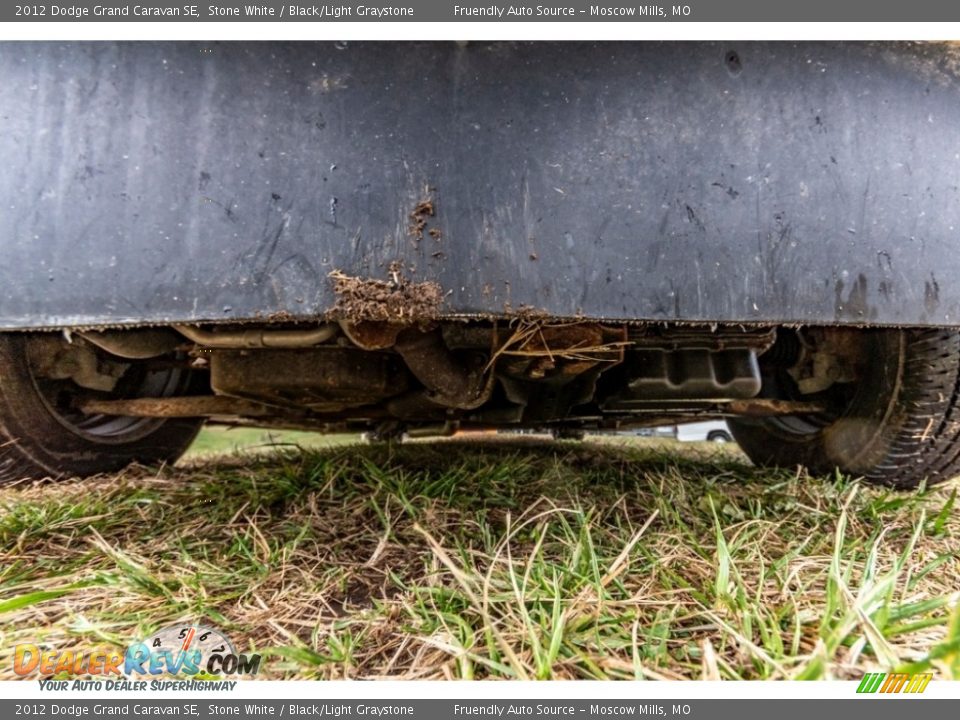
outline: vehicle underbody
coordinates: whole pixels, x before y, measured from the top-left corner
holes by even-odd
[[[0,450],[0,479],[105,472],[133,461],[162,462],[178,458],[204,423],[364,433],[372,440],[392,441],[405,436],[445,436],[471,429],[545,429],[558,438],[582,438],[584,431],[607,431],[718,418],[726,420],[736,440],[755,463],[778,466],[805,466],[816,473],[841,469],[871,481],[907,487],[946,480],[956,474],[960,431],[960,334],[950,329],[607,322],[527,316],[492,319],[435,317],[399,321],[331,318],[315,323],[183,325],[48,332],[0,333],[0,428],[7,440]]]
[[[436,320],[402,324],[383,321],[331,322],[311,326],[188,326],[25,335],[31,364],[54,404],[66,415],[152,417],[204,417],[213,422],[335,431],[363,430],[385,438],[420,434],[449,435],[461,429],[485,428],[614,429],[732,416],[814,415],[835,412],[837,389],[857,381],[859,334],[856,329],[725,325],[629,324],[530,317],[507,320]],[[191,376],[190,382],[135,390],[129,379],[176,372]],[[790,396],[763,397],[763,375],[790,378]]]

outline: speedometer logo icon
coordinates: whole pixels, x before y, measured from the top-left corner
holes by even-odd
[[[237,653],[232,643],[223,632],[215,628],[194,624],[179,624],[162,629],[138,643],[131,645],[127,650],[125,660],[125,671],[128,676],[145,675],[204,675],[211,676],[244,674],[251,675],[258,673],[261,656]]]

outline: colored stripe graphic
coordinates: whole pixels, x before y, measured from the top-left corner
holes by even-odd
[[[868,694],[876,692],[886,675],[885,673],[870,673],[865,674],[857,690],[857,693],[864,693]]]
[[[932,673],[916,674],[912,675],[905,673],[868,673],[863,676],[856,692],[863,694],[870,694],[878,692],[887,694],[896,693],[907,693],[916,694],[923,693],[932,678]]]
[[[917,674],[912,677],[910,682],[904,692],[909,693],[923,693],[932,678],[932,673],[927,673],[925,674]]]
[[[880,689],[880,693],[895,693],[899,692],[901,688],[906,681],[908,676],[901,673],[890,673]]]

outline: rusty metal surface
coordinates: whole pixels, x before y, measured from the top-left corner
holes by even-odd
[[[382,321],[365,321],[354,323],[344,320],[340,322],[340,327],[346,337],[356,346],[366,350],[380,350],[390,348],[395,344],[398,334],[408,327],[401,324]]]
[[[457,357],[445,346],[441,329],[436,328],[427,332],[412,329],[404,331],[397,336],[394,348],[403,359],[408,369],[426,389],[424,399],[436,405],[461,409],[473,409],[479,407],[489,400],[494,387],[494,376],[487,366],[486,357],[476,353],[463,357]]]
[[[113,400],[88,398],[77,402],[77,408],[85,413],[124,416],[159,417],[243,416],[250,418],[270,416],[276,414],[276,410],[255,402],[236,398],[213,396],[180,396],[182,397],[121,399]]]
[[[699,321],[956,325],[960,319],[960,256],[955,251],[960,225],[960,93],[956,48],[945,45],[853,43],[168,43],[0,43],[0,198],[0,329],[316,318],[338,306],[332,274],[389,281],[392,267],[438,291],[444,315],[503,315],[532,309],[563,317]]]
[[[766,416],[816,414],[825,412],[827,408],[824,404],[815,402],[790,401],[764,398],[755,398],[744,400],[738,400],[727,403],[724,407],[730,414],[760,417]]]
[[[136,360],[153,358],[172,351],[183,343],[183,338],[174,331],[164,328],[144,328],[136,330],[104,331],[99,332],[93,331],[79,333],[84,339],[117,357]]]
[[[332,346],[319,346],[312,349],[218,350],[209,353],[210,387],[217,394],[250,399],[279,408],[287,408],[297,411],[306,408],[319,413],[335,413],[347,408],[372,404],[406,391],[408,378],[397,359],[386,354]]]

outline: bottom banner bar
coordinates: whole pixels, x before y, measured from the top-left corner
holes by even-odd
[[[828,700],[759,699],[663,700],[638,702],[591,700],[451,700],[447,699],[375,701],[335,700],[312,701],[268,700],[247,701],[201,698],[185,700],[173,699],[59,700],[55,702],[0,700],[0,717],[68,718],[75,719],[110,717],[138,718],[185,717],[199,720],[230,718],[410,718],[416,720],[512,720],[519,717],[536,718],[610,718],[651,717],[756,720],[804,720],[869,712],[870,720],[903,720],[906,707],[889,695],[877,695],[870,699]],[[914,696],[910,699],[909,719],[956,717],[960,701],[943,699],[922,699]],[[869,711],[862,705],[870,701]]]

